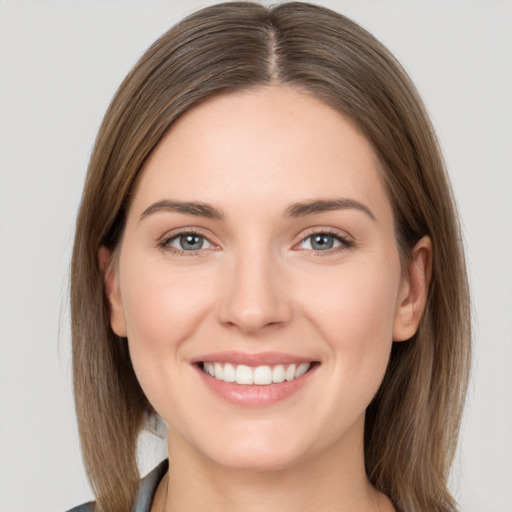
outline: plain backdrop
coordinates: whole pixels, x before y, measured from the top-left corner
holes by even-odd
[[[0,512],[62,511],[92,497],[82,468],[72,398],[68,301],[68,271],[74,224],[89,153],[104,111],[121,80],[149,44],[184,15],[213,2],[192,0],[147,1],[123,0],[46,1],[0,0]],[[321,3],[355,19],[385,43],[404,65],[421,92],[438,132],[461,211],[474,301],[475,361],[460,447],[450,483],[465,512],[512,512],[512,59],[512,2],[508,0],[457,1],[453,0],[325,0]],[[142,472],[148,471],[165,454],[162,444],[148,436],[143,437]]]

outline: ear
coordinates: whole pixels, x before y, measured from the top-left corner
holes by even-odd
[[[125,319],[119,284],[118,276],[113,259],[113,253],[105,247],[101,246],[98,252],[98,260],[99,266],[103,273],[104,279],[105,294],[109,302],[110,310],[110,319],[111,327],[115,334],[121,337],[127,336]]]
[[[432,261],[432,244],[429,236],[423,236],[413,248],[407,270],[402,279],[399,291],[393,326],[393,341],[404,341],[410,339],[416,332],[425,308],[431,275]]]

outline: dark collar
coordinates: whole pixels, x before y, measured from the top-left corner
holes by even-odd
[[[150,512],[151,508],[157,488],[168,469],[168,459],[163,461],[141,480],[139,486],[137,499],[134,507],[133,512]]]

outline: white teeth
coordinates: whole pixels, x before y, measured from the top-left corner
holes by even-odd
[[[204,372],[219,380],[227,382],[235,382],[242,385],[268,385],[274,383],[281,383],[285,381],[290,381],[303,375],[310,369],[312,363],[303,363],[299,365],[292,364],[287,366],[281,364],[274,366],[263,365],[254,368],[244,365],[234,365],[227,363],[225,364],[217,362],[213,363],[203,363],[203,368]]]
[[[284,381],[285,379],[285,369],[283,365],[278,365],[273,368],[272,373],[272,381],[275,383],[280,383]]]
[[[299,365],[295,373],[295,378],[299,377],[306,373],[310,367],[310,364],[308,363],[303,363]]]
[[[285,374],[285,379],[288,381],[292,381],[295,376],[296,368],[295,364],[292,364],[286,369]]]
[[[254,376],[254,384],[263,385],[268,385],[272,383],[272,369],[268,366],[259,366],[253,370]]]
[[[236,366],[236,380],[237,384],[242,384],[249,385],[253,384],[253,370],[249,366],[241,365]]]
[[[223,380],[227,382],[235,382],[236,378],[236,374],[235,369],[231,364],[227,363],[224,367],[223,374]]]
[[[215,364],[214,362],[214,375],[216,379],[218,379],[222,380],[223,378],[223,368],[221,364],[216,362]]]

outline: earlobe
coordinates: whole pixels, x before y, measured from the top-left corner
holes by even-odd
[[[433,253],[431,240],[428,236],[424,236],[417,242],[412,251],[407,271],[403,278],[398,297],[393,327],[393,341],[404,341],[410,339],[416,332],[424,311],[426,303],[430,281],[431,274]]]
[[[110,313],[110,321],[111,327],[115,334],[121,337],[127,336],[124,312],[120,291],[118,278],[113,260],[113,253],[105,247],[101,246],[98,252],[98,263],[104,277],[104,284],[105,294],[109,303]]]

